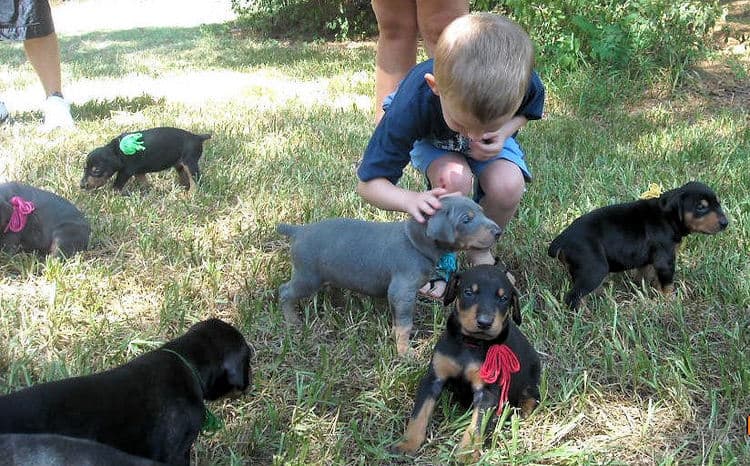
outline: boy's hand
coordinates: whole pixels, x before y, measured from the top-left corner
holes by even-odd
[[[499,154],[503,147],[505,140],[507,137],[502,128],[500,130],[489,133],[484,133],[481,139],[477,140],[473,140],[470,142],[471,158],[481,161],[489,160]]]
[[[403,210],[411,215],[414,219],[420,223],[425,223],[425,215],[430,216],[434,214],[441,206],[439,198],[447,193],[446,189],[442,188],[437,188],[422,192],[406,191],[403,206]]]
[[[503,148],[505,140],[524,127],[528,120],[527,118],[521,115],[516,115],[500,127],[497,131],[489,132],[482,134],[481,139],[470,141],[471,154],[471,158],[481,161],[485,161],[490,159],[499,154]]]

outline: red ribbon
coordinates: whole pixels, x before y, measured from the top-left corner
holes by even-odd
[[[18,196],[13,196],[10,201],[13,207],[13,211],[9,222],[5,228],[4,233],[9,231],[17,233],[23,230],[27,222],[27,216],[35,210],[35,206],[33,202],[24,200],[24,199]]]
[[[492,384],[496,382],[501,385],[501,390],[498,408],[500,411],[508,400],[508,393],[510,384],[511,374],[520,371],[520,364],[518,358],[508,346],[504,344],[494,344],[489,348],[483,364],[480,370],[480,376],[484,382]]]

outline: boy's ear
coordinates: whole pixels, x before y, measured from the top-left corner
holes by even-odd
[[[426,82],[434,94],[440,96],[439,91],[434,75],[430,73],[425,73],[424,78]]]

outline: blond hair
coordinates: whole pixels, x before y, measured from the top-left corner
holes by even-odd
[[[434,59],[434,75],[442,98],[448,99],[483,123],[489,122],[501,117],[514,114],[520,106],[529,82],[534,62],[534,48],[527,34],[515,23],[505,17],[490,13],[477,13],[463,16],[455,20],[445,28],[436,45]]]

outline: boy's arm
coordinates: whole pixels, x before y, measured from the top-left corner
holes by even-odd
[[[446,190],[442,188],[437,188],[422,192],[416,192],[404,189],[395,185],[385,178],[375,178],[368,181],[359,181],[357,187],[357,193],[369,203],[379,208],[392,211],[399,211],[408,213],[421,223],[425,221],[425,215],[429,216],[434,214],[441,206],[439,196],[446,194]]]

